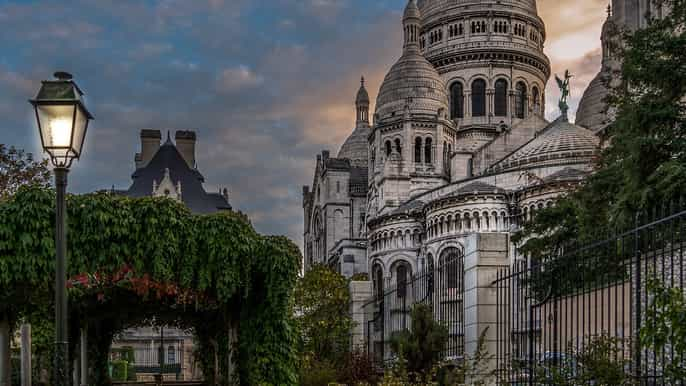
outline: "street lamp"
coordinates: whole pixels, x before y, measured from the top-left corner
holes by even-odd
[[[29,102],[34,106],[43,149],[49,154],[54,167],[56,191],[56,240],[55,326],[54,386],[67,386],[69,382],[68,339],[66,277],[66,203],[65,199],[68,171],[74,159],[80,158],[89,121],[93,119],[83,103],[83,93],[72,79],[71,73],[59,72],[54,74],[56,80],[43,81],[37,97]]]

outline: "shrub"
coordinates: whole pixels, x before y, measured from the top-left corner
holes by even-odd
[[[336,367],[327,362],[313,361],[307,366],[301,367],[300,374],[300,386],[326,386],[336,381],[337,373]]]
[[[394,335],[391,340],[391,348],[399,357],[405,361],[407,371],[413,374],[417,374],[424,378],[433,370],[440,360],[448,339],[448,330],[446,326],[434,320],[432,311],[429,306],[421,304],[417,304],[413,306],[411,313],[411,331],[403,331]]]
[[[341,369],[339,369],[337,381],[343,384],[349,385],[368,384],[375,384],[378,380],[379,377],[371,357],[364,352],[358,350],[350,353],[346,357],[345,363]]]
[[[115,360],[111,362],[112,369],[112,373],[111,377],[113,381],[128,381],[128,362],[124,360]]]

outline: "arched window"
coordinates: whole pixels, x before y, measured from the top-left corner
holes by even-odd
[[[392,146],[391,141],[387,141],[385,143],[386,155],[388,158],[391,154],[392,150]]]
[[[532,89],[532,97],[533,109],[535,113],[539,114],[541,113],[540,104],[540,93],[538,88],[534,86]]]
[[[494,114],[496,116],[507,116],[507,81],[503,79],[498,79],[495,84]]]
[[[441,274],[441,286],[443,289],[456,290],[463,292],[464,291],[463,278],[464,280],[463,260],[461,251],[454,247],[449,247],[442,252],[439,259],[439,271]]]
[[[384,292],[383,283],[383,271],[380,265],[376,264],[373,271],[373,283],[375,287],[375,292],[377,300],[383,299]]]
[[[402,298],[406,297],[407,289],[407,284],[409,280],[409,270],[408,266],[404,263],[402,263],[397,266],[396,273],[397,292],[398,298]]]
[[[168,364],[176,364],[176,354],[175,350],[173,346],[168,346],[166,362]]]
[[[415,163],[421,163],[422,147],[422,139],[418,136],[415,140],[415,146],[414,151]]]
[[[481,79],[476,79],[472,84],[472,116],[477,117],[486,116],[486,82]]]
[[[522,82],[518,82],[516,86],[515,105],[516,113],[516,117],[522,119],[525,117],[527,102],[528,95],[527,94],[527,89],[526,85]]]
[[[432,164],[432,139],[430,138],[426,138],[425,143],[425,163],[428,164]]]
[[[395,148],[398,154],[402,154],[402,150],[401,141],[398,137],[396,140],[395,138]]]
[[[464,91],[462,83],[456,82],[451,85],[450,93],[451,97],[451,115],[452,119],[464,118]]]

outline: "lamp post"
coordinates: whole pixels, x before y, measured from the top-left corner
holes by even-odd
[[[55,236],[56,250],[55,311],[55,327],[54,386],[68,386],[70,382],[68,352],[68,326],[67,322],[68,304],[66,289],[67,268],[66,251],[66,191],[68,171],[74,159],[80,158],[84,140],[89,121],[93,119],[83,103],[83,93],[73,80],[71,74],[59,71],[55,75],[56,80],[43,81],[37,97],[30,101],[34,108],[43,150],[48,153],[54,166],[56,194],[56,232]]]

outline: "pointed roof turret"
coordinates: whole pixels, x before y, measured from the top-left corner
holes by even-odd
[[[415,0],[409,0],[404,12],[403,19],[404,41],[404,51],[414,50],[419,51],[419,38],[421,18],[421,14]]]
[[[360,106],[361,105],[369,105],[370,101],[370,98],[368,93],[365,87],[365,80],[364,75],[361,79],[361,85],[358,91],[356,98],[356,105]]]

